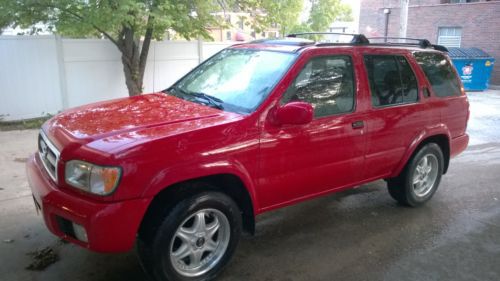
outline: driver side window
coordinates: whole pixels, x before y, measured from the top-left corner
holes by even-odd
[[[281,105],[293,101],[304,101],[313,105],[315,118],[321,117],[349,112],[352,112],[354,108],[354,77],[351,57],[343,55],[336,56],[323,56],[312,58],[305,66],[286,91],[281,100]]]

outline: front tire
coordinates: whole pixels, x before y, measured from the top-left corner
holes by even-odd
[[[232,256],[239,241],[242,227],[241,213],[235,202],[225,194],[217,192],[203,192],[184,199],[175,206],[163,220],[150,244],[141,240],[139,254],[143,266],[154,279],[160,281],[188,281],[211,280],[221,272]]]
[[[444,159],[442,151],[438,145],[434,143],[430,143],[425,145],[413,156],[399,176],[388,180],[387,184],[389,193],[396,201],[403,205],[414,207],[421,205],[430,200],[438,188],[443,173]]]

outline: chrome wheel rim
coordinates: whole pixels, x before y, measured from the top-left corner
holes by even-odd
[[[230,225],[226,216],[218,210],[214,209],[202,209],[193,214],[183,221],[177,229],[174,236],[171,241],[169,250],[171,263],[173,267],[180,275],[188,277],[194,277],[202,275],[215,267],[224,255],[228,247],[230,238]]]
[[[419,161],[414,170],[412,183],[414,194],[418,197],[423,197],[427,195],[431,192],[434,185],[438,176],[438,160],[436,156],[432,154],[427,154]]]

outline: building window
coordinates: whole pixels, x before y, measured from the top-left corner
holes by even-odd
[[[225,16],[225,20],[227,24],[231,24],[231,15],[226,14]]]
[[[441,3],[442,4],[447,4],[464,3],[468,3],[479,2],[479,0],[442,0]]]
[[[441,45],[448,47],[460,47],[461,45],[461,40],[462,28],[458,27],[439,27],[438,30],[438,44]]]
[[[230,41],[231,39],[231,33],[232,32],[228,31],[226,33],[226,40]]]

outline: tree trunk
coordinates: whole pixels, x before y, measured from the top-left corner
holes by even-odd
[[[134,63],[130,64],[129,62],[133,60],[134,59],[130,57],[125,54],[122,54],[122,61],[125,78],[126,85],[128,90],[129,96],[134,96],[138,95],[142,93],[142,79],[138,79],[139,68],[138,67],[138,63]]]
[[[124,26],[121,33],[121,37],[119,41],[119,48],[122,54],[122,61],[125,80],[128,90],[130,96],[135,96],[141,94],[143,90],[143,81],[150,44],[152,39],[153,29],[151,27],[147,29],[142,44],[142,48],[140,48],[140,40],[135,38],[134,30]]]

